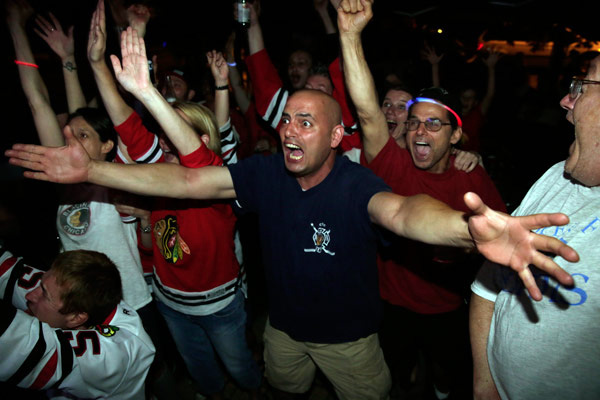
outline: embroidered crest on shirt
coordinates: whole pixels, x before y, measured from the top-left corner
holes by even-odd
[[[304,249],[304,252],[314,252],[319,253],[323,252],[332,256],[336,253],[330,251],[326,248],[330,241],[330,230],[325,230],[325,223],[320,223],[318,228],[312,223],[310,224],[314,231],[312,238],[316,248],[308,249]]]
[[[183,259],[183,254],[191,254],[190,249],[178,232],[178,225],[176,216],[168,215],[154,224],[154,235],[156,244],[160,252],[167,261],[171,263],[176,263],[178,260]]]
[[[62,229],[69,234],[79,236],[86,234],[89,228],[91,219],[91,211],[89,206],[89,202],[75,204],[70,206],[61,212],[59,218]]]

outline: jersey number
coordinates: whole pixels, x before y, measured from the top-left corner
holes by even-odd
[[[37,272],[33,274],[28,278],[25,278],[25,276],[32,272],[33,268],[27,266],[23,268],[24,272],[22,276],[18,280],[18,284],[20,288],[26,289],[30,289],[36,286],[42,277],[44,272]]]
[[[88,343],[90,343],[92,347],[93,354],[97,355],[100,354],[100,343],[97,332],[91,331],[85,330],[87,331],[80,331],[75,335],[76,339],[77,345],[72,347],[76,356],[79,357],[83,356],[87,350]],[[65,335],[70,341],[73,340],[73,331],[64,331]]]

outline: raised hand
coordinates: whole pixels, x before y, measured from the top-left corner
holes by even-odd
[[[144,37],[146,32],[146,27],[148,23],[151,16],[150,10],[146,5],[142,4],[131,4],[127,9],[125,13],[128,23],[128,25],[134,29],[138,32],[139,37]]]
[[[88,59],[91,64],[102,62],[104,62],[104,57],[106,49],[106,30],[105,15],[104,0],[98,0],[97,7],[93,14],[91,21],[88,39],[87,50]]]
[[[29,18],[33,15],[34,11],[30,4],[25,0],[5,0],[6,19],[9,26],[13,26],[17,25],[24,29],[26,23]]]
[[[35,19],[37,26],[34,30],[38,36],[40,36],[61,59],[62,60],[74,56],[74,45],[73,26],[69,27],[67,34],[63,30],[61,25],[57,18],[51,13],[49,13],[50,21],[39,15]]]
[[[213,50],[206,53],[207,58],[213,77],[215,81],[215,86],[223,86],[228,84],[228,80],[229,70],[228,66],[222,54],[222,53]]]
[[[372,8],[373,0],[342,0],[337,8],[338,16],[338,28],[341,34],[344,33],[361,33],[373,16]]]
[[[31,170],[24,173],[25,177],[39,180],[56,182],[61,183],[74,183],[85,182],[88,178],[89,169],[91,168],[92,161],[88,154],[82,145],[74,136],[72,129],[67,124],[64,129],[65,146],[59,147],[48,147],[35,145],[17,144],[13,145],[12,149],[5,152],[6,156],[10,157],[9,164],[16,165]]]
[[[440,62],[444,56],[444,54],[442,53],[438,55],[435,51],[435,49],[427,44],[426,43],[423,49],[422,49],[420,53],[422,58],[428,61],[431,65],[435,65],[440,63]]]
[[[555,263],[552,258],[542,253],[552,253],[562,257],[567,261],[576,262],[579,258],[576,251],[558,239],[533,233],[532,230],[550,226],[561,226],[567,224],[569,220],[567,216],[560,213],[542,214],[514,217],[492,210],[484,204],[479,196],[474,193],[466,193],[464,199],[466,204],[473,213],[468,222],[469,230],[479,252],[491,261],[508,266],[517,272],[532,298],[536,300],[542,300],[542,295],[528,266],[532,264],[554,277],[564,285],[573,285],[573,278]]]
[[[133,94],[141,94],[144,90],[155,89],[150,80],[148,64],[144,40],[139,37],[135,29],[128,27],[121,35],[121,47],[122,61],[119,61],[118,57],[114,55],[110,56],[116,78],[125,89]]]
[[[503,54],[499,52],[494,49],[488,49],[488,53],[486,57],[482,58],[482,62],[489,68],[494,68],[498,61],[502,56]]]
[[[261,12],[261,7],[260,0],[255,0],[254,2],[250,3],[250,23],[251,25],[255,25],[259,23],[259,19]]]

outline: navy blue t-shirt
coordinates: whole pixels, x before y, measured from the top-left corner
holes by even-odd
[[[369,170],[343,157],[337,157],[333,169],[320,184],[306,191],[302,190],[295,177],[286,170],[282,154],[270,156],[254,156],[229,166],[239,204],[243,210],[258,213],[260,238],[265,266],[269,303],[269,318],[272,326],[285,332],[295,340],[322,343],[340,343],[353,341],[377,332],[381,318],[381,307],[376,260],[378,233],[368,214],[367,205],[373,195],[382,191],[391,191],[386,184]]]

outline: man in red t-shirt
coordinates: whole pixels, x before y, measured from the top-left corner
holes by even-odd
[[[446,398],[451,390],[461,398],[464,390],[470,390],[470,368],[467,308],[465,302],[469,286],[475,272],[473,266],[481,264],[476,255],[459,250],[425,244],[390,235],[390,245],[380,249],[378,260],[380,293],[386,307],[383,326],[380,335],[385,356],[392,372],[392,379],[407,390],[419,350],[430,365],[435,394],[439,398]],[[427,194],[457,209],[468,213],[463,198],[466,192],[472,191],[478,194],[493,208],[505,211],[505,205],[493,183],[481,166],[468,173],[455,168],[451,151],[462,137],[462,122],[460,116],[460,102],[442,88],[422,89],[415,98],[407,103],[408,115],[406,123],[406,149],[401,148],[388,133],[385,116],[379,107],[372,77],[362,51],[360,35],[369,18],[347,16],[338,19],[348,92],[356,107],[362,129],[364,150],[361,156],[361,163],[383,178],[395,193],[403,195]]]

